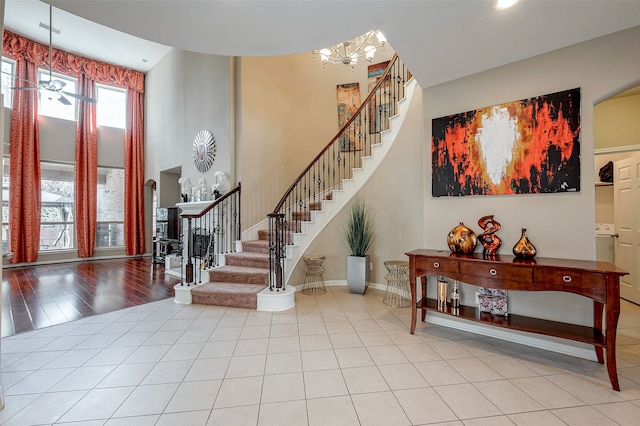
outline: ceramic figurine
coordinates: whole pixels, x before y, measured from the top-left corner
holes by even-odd
[[[501,227],[500,223],[495,220],[493,215],[487,215],[479,219],[478,224],[484,231],[483,233],[478,236],[478,239],[484,247],[483,254],[485,257],[490,256],[495,256],[502,243],[501,239],[495,234]]]

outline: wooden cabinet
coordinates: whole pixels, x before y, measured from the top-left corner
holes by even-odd
[[[606,349],[606,365],[613,389],[619,390],[615,354],[616,329],[620,310],[620,277],[628,274],[609,263],[547,258],[523,259],[501,255],[483,259],[482,254],[454,254],[442,251],[420,249],[406,253],[409,257],[410,284],[412,300],[412,316],[410,332],[414,333],[417,320],[417,309],[421,310],[423,322],[427,311],[434,311],[490,325],[568,339],[594,345],[598,362],[604,363],[604,349]],[[561,291],[575,293],[592,299],[594,304],[594,318],[593,327],[589,327],[510,314],[505,317],[482,313],[476,307],[464,306],[454,312],[448,306],[440,307],[434,298],[428,298],[426,280],[427,275],[440,275],[471,284],[500,289],[528,291]],[[422,298],[417,300],[416,279],[421,278]],[[603,314],[606,314],[606,329],[603,334]]]

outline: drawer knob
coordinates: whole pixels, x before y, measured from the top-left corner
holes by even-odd
[[[562,278],[564,282],[569,283],[572,281],[572,277],[568,275],[564,275]]]
[[[435,267],[433,268],[439,268],[440,265],[439,262],[434,262],[433,266]]]
[[[493,269],[490,269],[489,273],[491,273],[489,274],[493,276],[497,275],[497,270],[492,268]]]

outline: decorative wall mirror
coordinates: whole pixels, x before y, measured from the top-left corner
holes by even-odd
[[[210,131],[206,130],[200,130],[197,134],[194,140],[193,147],[193,159],[195,167],[199,172],[204,173],[210,169],[215,159],[215,139]]]

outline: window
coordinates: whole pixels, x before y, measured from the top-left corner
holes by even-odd
[[[98,167],[98,174],[97,203],[97,230],[95,248],[113,247],[120,247],[124,246],[124,169],[102,167]]]
[[[75,248],[74,212],[74,166],[70,164],[41,162],[41,204],[40,251],[65,250]]]
[[[47,162],[41,162],[41,208],[40,251],[67,250],[76,248],[75,232],[74,177],[75,172],[74,166],[70,164]],[[95,247],[124,247],[124,169],[118,168],[98,167],[97,201],[97,226]],[[4,157],[2,184],[3,195],[2,212],[2,247],[4,253],[10,251],[9,242],[9,157]]]
[[[40,89],[39,94],[39,114],[66,120],[76,121],[76,98],[69,96],[64,97],[72,104],[67,105],[60,102],[58,94]],[[55,73],[50,74],[49,70],[39,69],[39,81],[46,81],[44,82],[59,80],[64,84],[63,92],[77,93],[77,80],[71,77]]]
[[[9,203],[9,157],[3,157],[2,188],[2,253],[6,253],[10,251],[9,248],[9,209],[8,211]]]
[[[11,88],[14,84],[13,79],[14,70],[15,66],[15,62],[7,59],[3,59],[1,71],[2,71],[1,78],[1,92],[4,97],[4,108],[12,108],[12,92]]]
[[[41,204],[40,251],[63,250],[75,248],[74,213],[74,166],[69,164],[41,162]],[[3,253],[10,251],[9,242],[9,202],[10,198],[9,189],[9,157],[4,157],[2,184],[3,193],[2,208],[2,245]]]
[[[126,92],[122,89],[111,86],[101,85],[97,85],[97,125],[124,129],[126,121]]]

